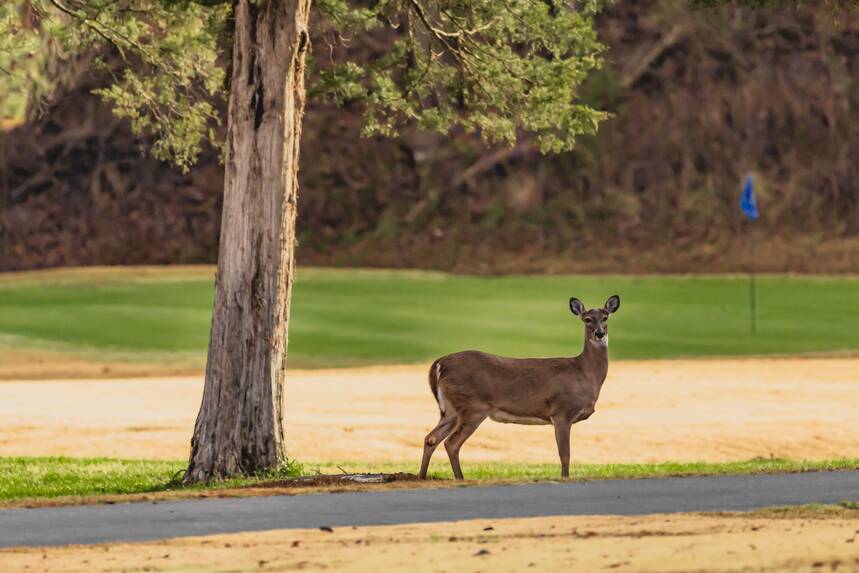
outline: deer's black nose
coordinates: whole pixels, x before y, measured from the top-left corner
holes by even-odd
[[[605,331],[601,330],[597,330],[595,333],[595,335],[598,339],[602,339],[605,335],[606,334]]]

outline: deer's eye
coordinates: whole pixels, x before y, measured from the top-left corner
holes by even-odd
[[[587,324],[591,324],[593,322],[592,318],[589,317],[585,319],[585,321]]]

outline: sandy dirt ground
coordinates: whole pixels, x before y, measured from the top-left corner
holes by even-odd
[[[89,359],[82,357],[74,357],[64,353],[40,350],[14,349],[0,347],[0,381],[32,380],[130,378],[137,377],[169,377],[199,375],[201,368],[199,361],[191,358],[155,364],[115,360]]]
[[[331,532],[316,530],[285,530],[179,539],[147,543],[55,548],[16,549],[0,551],[0,567],[4,571],[49,571],[67,573],[137,571],[193,571],[206,572],[323,570],[346,571],[449,571],[453,572],[556,571],[564,570],[662,572],[685,571],[714,572],[859,571],[859,519],[772,519],[678,514],[634,517],[596,516],[464,521],[460,522],[337,529]]]
[[[749,459],[756,456],[816,459],[859,456],[859,359],[759,359],[613,362],[594,416],[573,428],[573,459],[578,462],[722,461]],[[201,377],[104,380],[0,381],[0,455],[55,455],[177,459],[185,458],[202,391]],[[428,388],[425,366],[290,372],[287,390],[286,426],[289,454],[303,461],[418,461],[424,435],[437,422],[437,407]],[[502,425],[487,420],[463,448],[463,461],[556,462],[557,456],[551,427]],[[436,453],[436,461],[445,463],[443,451]]]

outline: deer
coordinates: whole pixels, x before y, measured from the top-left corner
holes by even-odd
[[[612,295],[601,308],[587,310],[578,298],[570,298],[569,305],[571,312],[583,321],[585,335],[583,352],[576,357],[542,358],[510,358],[473,350],[449,354],[434,361],[429,369],[429,386],[441,414],[437,426],[426,435],[419,477],[426,480],[430,460],[438,444],[443,441],[455,478],[464,480],[459,458],[460,448],[487,417],[497,422],[531,425],[553,425],[560,461],[562,479],[569,479],[570,451],[570,434],[572,425],[587,419],[592,415],[608,370],[608,319],[620,306],[620,296]]]

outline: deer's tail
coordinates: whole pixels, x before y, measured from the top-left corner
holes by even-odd
[[[429,383],[432,393],[438,404],[441,414],[445,415],[445,404],[443,395],[439,386],[438,385],[442,372],[441,359],[437,359],[431,366],[429,372]]]

